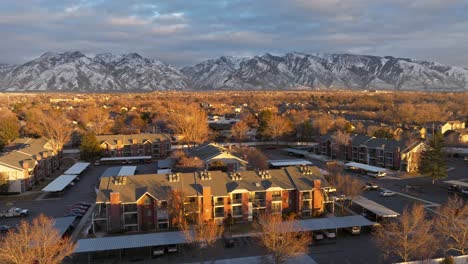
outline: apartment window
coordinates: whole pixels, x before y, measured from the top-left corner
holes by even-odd
[[[222,207],[219,207],[215,208],[215,217],[224,217],[224,208]]]
[[[238,194],[233,194],[233,203],[242,203],[242,194],[240,193],[236,193]]]
[[[131,203],[127,204],[123,204],[123,208],[124,212],[136,212],[137,210],[137,204],[135,203]]]
[[[162,208],[167,208],[168,204],[167,205],[167,201],[160,201],[159,203],[159,207]]]
[[[124,224],[127,225],[134,225],[138,224],[138,218],[137,214],[124,214]]]
[[[272,203],[272,211],[273,213],[277,213],[281,212],[281,203]]]
[[[233,206],[233,214],[234,216],[238,216],[242,215],[242,206]]]

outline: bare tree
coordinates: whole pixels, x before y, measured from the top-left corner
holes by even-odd
[[[0,262],[7,264],[22,264],[27,263],[50,264],[61,264],[64,258],[71,255],[74,251],[74,245],[69,238],[62,238],[58,230],[54,228],[54,220],[41,214],[30,223],[25,221],[21,222],[16,232],[10,231],[0,240]]]
[[[363,189],[363,184],[357,179],[348,175],[344,175],[340,173],[335,174],[330,176],[330,184],[336,188],[340,193],[346,196],[347,200],[341,202],[341,208],[343,212],[345,206],[351,206],[354,199],[362,193]]]
[[[239,144],[240,147],[242,143],[247,137],[247,132],[249,131],[249,127],[247,123],[248,122],[241,120],[243,121],[238,122],[232,126],[231,131],[231,133]]]
[[[338,130],[332,135],[331,139],[333,143],[334,148],[337,153],[337,157],[340,157],[340,159],[345,160],[346,158],[346,146],[349,145],[351,139],[349,134],[340,130]]]
[[[168,200],[168,213],[170,218],[171,226],[174,227],[179,227],[185,220],[185,213],[184,215],[185,209],[184,198],[185,196],[183,192],[178,190],[171,190],[168,195],[167,202]]]
[[[274,115],[270,117],[272,118],[267,119],[267,124],[265,133],[270,137],[275,139],[278,141],[280,137],[281,137],[293,131],[293,126],[292,126],[290,121],[286,118],[278,115]]]
[[[438,233],[440,237],[444,239],[446,251],[456,251],[463,255],[465,255],[468,248],[468,205],[465,201],[458,197],[450,197],[447,203],[438,210],[438,215],[435,221],[436,232]]]
[[[180,226],[180,227],[185,237],[188,242],[195,245],[199,250],[201,261],[203,264],[204,260],[204,256],[203,251],[210,247],[212,247],[216,241],[220,238],[224,230],[223,226],[216,223],[212,220],[206,222],[202,221],[200,215],[196,224],[190,225],[184,220]]]
[[[419,204],[415,204],[411,209],[405,208],[399,220],[385,223],[375,233],[375,239],[378,245],[384,251],[384,258],[397,257],[403,261],[407,261],[417,259],[425,259],[430,257],[436,252],[436,246],[433,231],[433,224],[431,220],[426,219],[426,217],[423,205]]]
[[[97,135],[100,135],[106,133],[110,129],[111,125],[109,121],[109,114],[108,110],[105,109],[100,107],[88,107],[81,116],[82,121],[84,125],[89,131],[93,132]]]
[[[280,215],[263,214],[259,216],[258,220],[253,226],[260,232],[260,243],[272,254],[275,264],[283,263],[289,259],[308,253],[308,246],[311,242],[310,234],[305,232],[300,232],[300,229],[292,218],[288,218],[286,221],[282,221],[282,216]]]
[[[208,137],[209,128],[207,122],[207,117],[206,113],[194,105],[175,105],[168,114],[169,125],[175,132],[183,137],[183,141],[190,145],[191,144],[196,144],[204,142]]]
[[[47,112],[40,111],[36,113],[35,118],[30,120],[30,121],[34,123],[34,126],[40,136],[49,141],[49,143],[54,153],[59,153],[62,149],[64,145],[70,138],[73,131],[71,122],[67,119],[63,113],[56,111],[52,110]]]
[[[268,169],[268,160],[266,156],[259,150],[255,148],[251,147],[249,148],[248,148],[246,152],[246,156],[247,160],[252,167],[256,169]]]

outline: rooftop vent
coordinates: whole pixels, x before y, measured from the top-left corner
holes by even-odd
[[[254,183],[256,187],[261,187],[261,184],[258,182],[256,182]]]
[[[269,171],[267,170],[260,170],[257,172],[259,176],[263,179],[270,179],[272,177]]]
[[[168,178],[168,181],[171,182],[180,182],[180,173],[169,173],[171,174],[167,174]]]
[[[113,184],[116,185],[125,185],[127,180],[127,177],[123,176],[114,176],[113,179]]]
[[[206,171],[203,171],[199,172],[199,176],[201,180],[209,180],[213,179],[211,177],[211,173],[205,170]]]
[[[241,174],[238,172],[230,172],[229,174],[230,178],[234,181],[242,180]]]
[[[302,174],[307,175],[312,175],[313,173],[313,171],[311,167],[305,165],[301,165],[300,167],[299,165],[299,169]]]

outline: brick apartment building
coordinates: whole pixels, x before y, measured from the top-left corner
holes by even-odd
[[[329,201],[323,187],[328,185],[322,175],[315,173],[319,170],[306,167],[287,167],[289,168],[266,171],[249,171],[237,172],[206,171],[194,173],[160,174],[137,175],[102,179],[96,201],[95,211],[93,215],[93,225],[95,232],[142,231],[164,229],[170,227],[170,216],[168,212],[168,199],[170,191],[177,190],[184,194],[185,215],[200,213],[203,220],[212,220],[221,224],[226,218],[231,217],[236,221],[252,221],[255,216],[261,213],[266,212],[274,214],[289,213],[293,212],[302,217],[323,214],[325,203]]]
[[[331,135],[323,136],[315,150],[316,154],[324,155],[336,159],[351,161],[392,169],[410,172],[417,171],[419,159],[416,156],[424,150],[424,143],[418,142],[412,144],[408,146],[402,141],[392,140],[361,135],[356,134],[351,136],[349,143],[346,145],[339,145],[334,142]]]
[[[141,156],[151,156],[154,158],[166,158],[171,149],[171,143],[170,136],[165,134],[157,134],[141,133],[143,134],[121,135],[98,135],[97,138],[102,149],[102,155],[109,157]]]
[[[5,178],[7,183],[0,188],[0,192],[14,192],[21,193],[30,189],[39,181],[51,175],[53,171],[59,167],[59,157],[53,153],[52,149],[46,140],[41,138],[37,139],[29,138],[20,138],[14,140],[10,145],[6,147],[0,155],[0,175]]]

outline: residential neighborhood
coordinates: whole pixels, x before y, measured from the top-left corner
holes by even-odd
[[[281,103],[258,109],[249,106],[256,103],[220,104],[213,94],[211,103],[187,104],[189,111],[175,104],[166,109],[146,106],[133,106],[111,102],[112,95],[96,98],[96,105],[87,105],[88,101],[66,95],[49,100],[50,106],[29,111],[21,106],[42,98],[10,96],[10,103],[1,117],[15,133],[0,132],[3,144],[0,160],[2,187],[0,222],[6,233],[14,231],[22,221],[31,222],[42,214],[51,217],[61,239],[72,239],[74,248],[67,260],[71,263],[141,262],[146,263],[187,263],[200,262],[202,258],[219,261],[226,259],[247,259],[272,254],[261,234],[289,233],[297,237],[303,247],[301,258],[319,263],[340,263],[344,259],[349,263],[395,263],[402,260],[396,252],[384,259],[383,252],[392,248],[380,233],[397,227],[392,223],[421,219],[410,214],[423,214],[427,221],[417,220],[419,228],[431,225],[430,236],[440,236],[443,213],[450,204],[465,205],[468,165],[464,159],[468,148],[461,137],[465,129],[462,115],[455,121],[403,124],[398,122],[386,124],[377,118],[355,122],[359,117],[342,110],[332,110],[316,115],[303,104]],[[427,242],[433,249],[432,257],[444,257],[446,252],[442,247],[450,245],[457,249],[447,251],[459,259],[466,246],[448,238],[438,245]],[[410,260],[418,260],[428,252],[416,251]],[[261,231],[274,227],[279,218],[279,231]],[[360,248],[371,248],[373,253],[368,255]],[[214,234],[211,239],[201,234]]]

